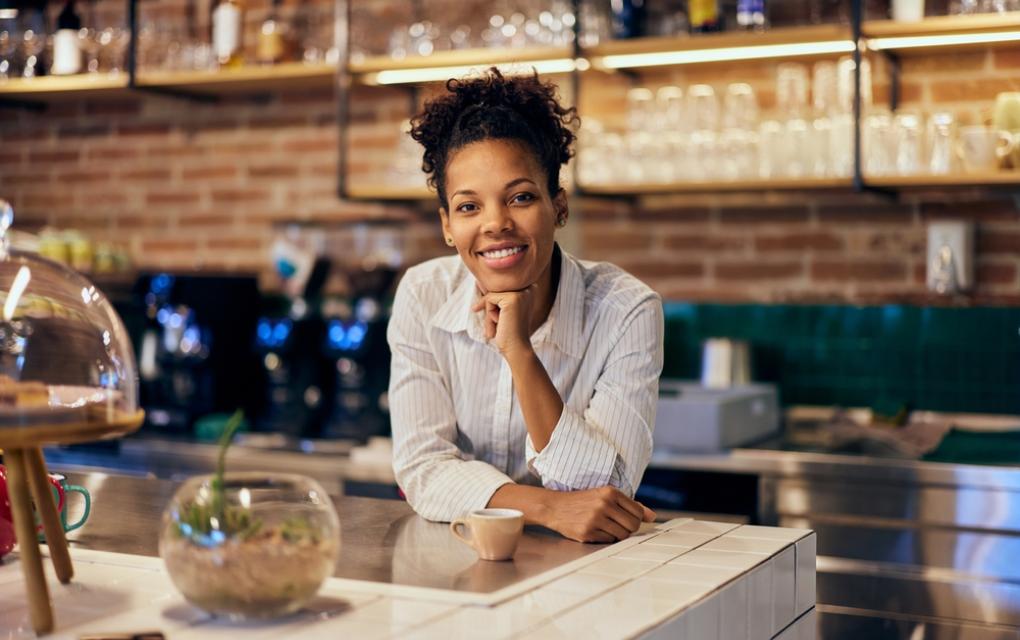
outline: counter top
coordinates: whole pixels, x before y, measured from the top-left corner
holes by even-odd
[[[342,549],[336,572],[309,609],[279,622],[244,626],[246,637],[338,637],[346,633],[356,637],[577,637],[584,632],[619,638],[665,633],[663,637],[722,638],[814,638],[814,535],[809,531],[682,520],[646,526],[638,535],[614,545],[587,545],[568,541],[549,531],[529,528],[512,563],[481,562],[447,533],[447,525],[423,521],[403,502],[344,497],[334,499],[342,522]],[[156,555],[159,514],[177,486],[172,482],[98,474],[68,476],[92,492],[94,511],[85,526],[69,535],[78,578],[68,586],[51,582],[58,628],[54,637],[74,638],[85,632],[161,628],[168,638],[236,638],[238,626],[210,618],[186,605],[171,585]],[[0,565],[0,638],[31,637],[15,554]]]

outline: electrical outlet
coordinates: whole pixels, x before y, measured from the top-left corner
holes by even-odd
[[[974,284],[974,227],[972,223],[963,221],[931,222],[928,227],[927,242],[927,285],[930,290],[946,294],[969,290]]]

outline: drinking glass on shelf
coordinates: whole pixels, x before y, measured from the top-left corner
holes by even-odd
[[[784,139],[784,125],[777,120],[767,120],[761,123],[759,130],[759,177],[766,179],[779,177],[784,175],[786,164],[786,153],[787,145]]]
[[[828,170],[829,174],[835,177],[848,177],[853,174],[854,164],[854,120],[851,113],[838,113],[830,119],[831,125],[829,143]]]
[[[755,132],[740,128],[726,128],[718,135],[717,165],[718,177],[724,180],[736,180],[755,178],[758,172],[757,143],[757,136]]]
[[[821,61],[814,64],[812,71],[812,85],[811,90],[813,110],[817,116],[827,116],[835,112],[838,106],[837,74],[836,63],[829,61]]]
[[[683,101],[683,91],[680,87],[667,85],[659,88],[656,93],[657,108],[663,125],[668,131],[681,131],[685,129],[685,124]]]
[[[718,128],[719,118],[719,107],[714,90],[709,84],[696,84],[688,87],[686,105],[686,113],[691,122],[691,129],[696,132],[703,131],[715,132]]]
[[[6,80],[17,75],[17,52],[21,34],[18,28],[16,17],[0,18],[0,81]]]
[[[310,3],[304,3],[299,6],[294,20],[295,30],[300,46],[303,61],[308,64],[329,63],[336,63],[339,57],[339,51],[335,44],[334,31],[333,8],[332,3],[321,5]],[[412,53],[410,49],[412,44],[409,40],[406,44],[405,55]],[[401,28],[406,34],[409,29]],[[391,55],[394,55],[391,42]]]
[[[886,110],[875,110],[865,118],[862,134],[862,153],[865,173],[870,176],[879,176],[892,174],[895,168],[895,140],[892,115]]]
[[[723,116],[723,129],[738,129],[744,131],[750,131],[757,128],[759,120],[758,104],[754,90],[748,83],[731,83],[727,87],[724,99]]]
[[[791,178],[802,178],[810,174],[814,163],[812,151],[812,132],[807,120],[800,118],[792,118],[785,122],[784,132],[785,138],[784,144],[788,145],[788,150],[785,156],[785,164],[782,173]]]
[[[929,119],[927,132],[928,138],[928,146],[927,169],[929,173],[936,175],[945,175],[951,173],[956,167],[955,136],[955,117],[951,112],[941,111],[932,114]]]
[[[46,47],[45,24],[43,14],[40,10],[24,11],[18,12],[22,20],[22,29],[20,47],[20,58],[22,62],[21,76],[27,78],[39,76],[43,68],[42,56]]]
[[[808,100],[808,71],[806,66],[798,63],[781,63],[777,66],[776,79],[776,95],[777,107],[780,117],[787,118],[802,118],[806,115]]]
[[[634,88],[627,91],[626,98],[627,108],[626,121],[628,131],[635,132],[655,129],[656,107],[653,93],[648,88]]]
[[[808,157],[809,161],[807,168],[808,175],[819,178],[829,176],[832,172],[832,154],[833,122],[831,118],[823,116],[811,120],[809,134],[810,144]]]
[[[895,133],[895,171],[901,175],[913,175],[921,172],[923,164],[922,158],[924,153],[924,131],[921,116],[915,112],[907,111],[898,112],[894,119]]]
[[[838,106],[840,113],[852,113],[853,109],[854,83],[854,73],[856,68],[853,58],[849,56],[843,56],[837,63],[837,86]],[[872,90],[870,62],[866,59],[862,59],[861,68],[861,111],[862,115],[866,114],[872,105]]]

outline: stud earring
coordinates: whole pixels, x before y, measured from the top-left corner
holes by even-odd
[[[446,237],[445,240],[446,244],[451,247],[455,246],[454,245],[454,242],[452,238],[448,237]]]
[[[556,226],[559,227],[564,227],[566,223],[566,219],[562,216],[556,219]]]

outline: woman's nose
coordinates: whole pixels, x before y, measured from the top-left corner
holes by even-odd
[[[513,227],[513,221],[506,207],[501,206],[495,207],[487,207],[485,211],[483,225],[483,231],[487,233],[497,233],[509,230]]]

